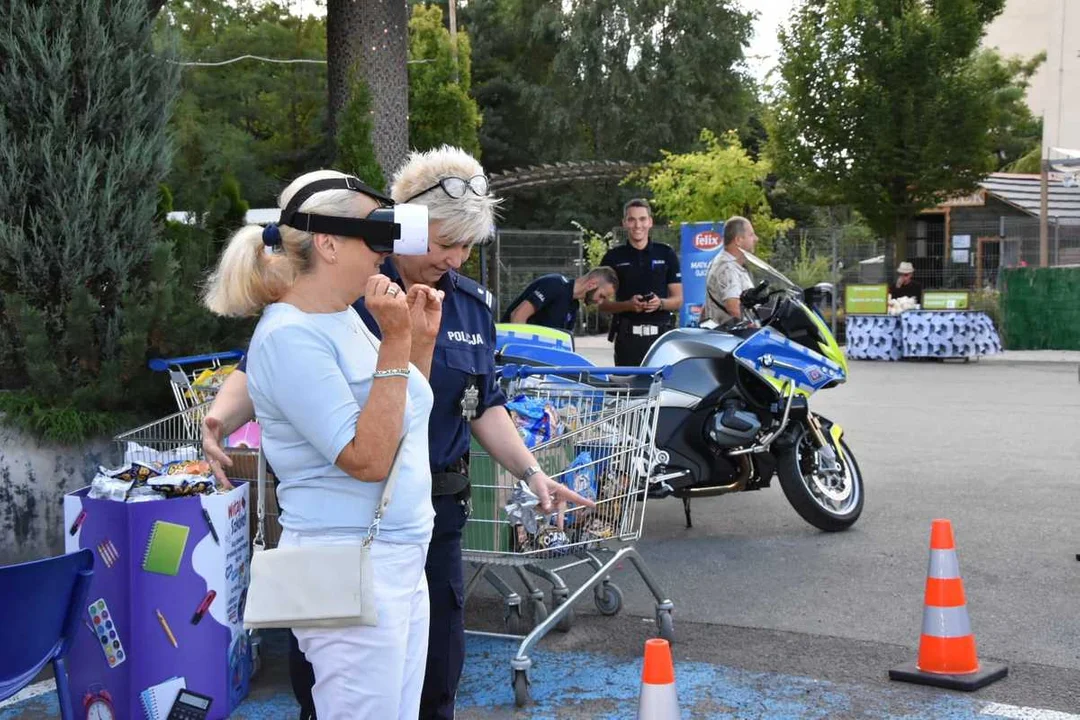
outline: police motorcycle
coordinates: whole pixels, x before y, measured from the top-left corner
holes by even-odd
[[[675,497],[683,500],[687,527],[691,527],[691,499],[768,488],[775,473],[790,504],[805,521],[826,532],[848,529],[860,516],[864,502],[863,479],[855,457],[844,440],[841,426],[812,411],[809,400],[816,392],[838,386],[848,378],[847,360],[825,322],[808,304],[808,294],[760,258],[746,252],[747,269],[759,284],[742,295],[743,318],[721,326],[678,329],[667,332],[655,343],[643,361],[643,366],[666,367],[655,438],[657,453],[648,488],[649,498]]]

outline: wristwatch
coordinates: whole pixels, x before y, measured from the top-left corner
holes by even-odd
[[[524,470],[520,478],[523,481],[528,481],[535,473],[541,472],[541,468],[536,465],[531,465]]]

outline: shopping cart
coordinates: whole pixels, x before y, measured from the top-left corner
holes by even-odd
[[[179,411],[200,405],[212,399],[216,391],[227,374],[244,355],[239,351],[228,351],[218,353],[171,358],[156,358],[149,361],[149,368],[156,372],[167,372]]]
[[[123,462],[155,462],[167,454],[171,459],[190,460],[201,458],[201,422],[211,406],[209,402],[187,408],[166,417],[117,435],[114,440]],[[275,488],[261,449],[242,448],[225,448],[234,464],[229,473],[230,480],[256,483],[257,513],[250,518],[249,533],[253,545],[268,548],[276,547],[281,531]],[[257,631],[248,631],[251,643],[252,677],[261,668],[260,637]]]
[[[505,598],[510,635],[498,633],[471,633],[523,640],[511,662],[515,703],[521,707],[529,701],[530,650],[552,629],[568,630],[573,621],[573,605],[592,590],[597,609],[604,615],[616,615],[622,608],[622,591],[608,578],[611,569],[628,559],[656,598],[655,617],[659,636],[673,641],[672,603],[662,591],[632,544],[642,533],[648,476],[654,462],[654,441],[663,368],[529,367],[506,366],[501,370],[510,397],[534,398],[555,411],[555,436],[532,449],[535,457],[548,476],[596,499],[596,509],[572,508],[563,518],[563,536],[547,529],[533,536],[509,521],[505,509],[519,481],[478,450],[473,452],[470,465],[473,510],[463,533],[463,558],[474,567],[465,589],[467,598],[483,580],[493,584]],[[499,567],[511,567],[527,589],[535,626],[523,638],[514,630],[523,626],[521,599],[498,574]],[[592,574],[572,594],[563,576],[573,568],[590,567]],[[543,592],[531,581],[531,574],[552,584],[552,610],[548,614]],[[543,542],[554,535],[558,545]],[[546,519],[558,524],[557,514]]]

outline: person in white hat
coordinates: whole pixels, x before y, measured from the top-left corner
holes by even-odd
[[[890,298],[895,299],[906,297],[913,297],[921,306],[922,302],[923,288],[921,284],[914,280],[915,267],[909,262],[905,261],[900,263],[897,269],[897,280],[890,289]]]

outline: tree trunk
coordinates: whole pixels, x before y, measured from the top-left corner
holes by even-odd
[[[907,240],[909,219],[906,215],[896,217],[894,233],[890,243],[892,252],[886,252],[886,279],[888,280],[899,263],[910,260],[907,256]]]
[[[406,0],[327,0],[328,122],[329,141],[336,146],[339,116],[349,100],[354,72],[361,72],[371,94],[373,118],[372,144],[384,177],[390,178],[404,160],[408,147],[408,93],[407,56],[408,6]]]

